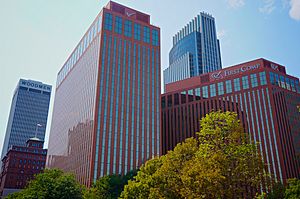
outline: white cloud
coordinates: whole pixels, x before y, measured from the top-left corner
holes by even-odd
[[[242,7],[245,5],[245,0],[227,0],[227,2],[229,6],[229,7],[233,8],[237,8]]]
[[[275,8],[276,8],[275,5],[275,0],[263,0],[264,6],[259,8],[259,11],[262,13],[268,14],[272,13]]]
[[[290,4],[291,8],[289,12],[289,14],[291,18],[296,20],[300,20],[300,0],[290,0]]]

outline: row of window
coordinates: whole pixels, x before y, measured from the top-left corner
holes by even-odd
[[[90,45],[97,35],[101,30],[102,19],[101,14],[94,22],[90,27],[86,34],[83,37],[65,64],[62,68],[58,75],[57,80],[57,86],[56,84],[57,88],[69,72],[73,67],[78,60]]]
[[[41,165],[39,164],[44,165],[45,165],[45,162],[43,161],[27,160],[25,158],[24,160],[20,159],[19,162],[19,164],[27,164],[25,163],[32,164],[30,163],[35,164]],[[12,161],[15,162],[15,159]]]
[[[20,164],[16,166],[15,164],[11,166],[14,167],[15,167],[27,169],[31,169],[36,170],[34,169],[39,170],[39,169],[42,170],[45,168],[43,166],[39,166],[25,165],[20,165]]]
[[[258,74],[252,74],[249,76],[244,76],[241,78],[236,78],[232,81],[233,80],[226,80],[225,82],[221,82],[207,86],[199,87],[200,88],[191,89],[187,91],[183,91],[180,93],[181,103],[182,104],[186,103],[186,94],[188,94],[188,101],[190,102],[194,100],[194,96],[195,96],[195,100],[200,100],[202,96],[202,98],[215,97],[218,95],[220,96],[225,94],[229,94],[233,92],[233,91],[237,92],[243,90],[241,89],[245,89],[254,88],[259,86],[259,83],[262,86],[267,84],[266,76],[266,72],[261,72]],[[172,95],[169,95],[167,99],[167,105],[168,107],[172,106]],[[174,105],[179,105],[179,94],[175,94]],[[166,102],[164,98],[162,100],[162,108],[166,107]],[[259,82],[258,81],[259,78]]]
[[[196,32],[194,31],[200,32],[200,24],[201,16],[199,15],[197,15],[197,17],[191,21],[185,26],[184,25],[183,29],[178,32],[173,38],[173,45],[175,45],[184,38],[189,35],[191,34],[189,33]]]
[[[214,71],[217,65],[217,69],[221,68],[221,63],[219,63],[219,52],[216,35],[215,29],[215,25],[214,20],[203,16],[201,21],[203,29],[203,33],[201,35],[203,38],[204,44],[203,59],[201,59],[205,62],[203,63],[204,69],[203,67],[204,73]]]
[[[34,147],[39,147],[37,148],[43,147],[43,144],[39,143],[32,143],[31,146]]]
[[[201,117],[213,110],[232,111],[237,112],[238,116],[244,125],[245,130],[251,135],[250,139],[254,141],[260,149],[260,151],[267,151],[263,154],[264,161],[267,162],[269,173],[273,165],[273,171],[278,171],[274,174],[276,179],[279,171],[279,178],[282,180],[282,176],[277,145],[272,145],[271,140],[277,141],[276,131],[274,125],[275,122],[273,116],[273,107],[271,106],[270,93],[268,87],[263,87],[243,92],[236,93],[222,97],[218,99],[214,98],[207,100],[198,101],[192,105],[188,105],[179,107],[173,107],[162,111],[162,128],[164,143],[168,143],[163,146],[163,152],[173,148],[177,143],[191,136],[195,132],[200,130],[195,128],[199,126],[197,124]],[[179,101],[179,93],[175,93],[174,96],[175,103]],[[172,100],[172,96],[167,96],[167,101]],[[194,93],[192,89],[190,93],[188,90],[189,96]]]
[[[47,95],[51,95],[51,92],[43,91],[36,89],[24,87],[20,86],[19,89],[21,90],[28,91],[41,94],[41,93]]]
[[[128,20],[125,20],[123,25],[123,20],[121,17],[117,16],[115,18],[115,22],[114,24],[113,22],[113,15],[109,13],[105,13],[104,29],[110,31],[114,30],[115,33],[122,34],[123,26],[124,24],[124,35],[127,37],[132,37],[132,21]],[[141,31],[142,27],[139,23],[134,23],[133,29],[134,31],[134,39],[140,41],[141,39]],[[146,26],[143,26],[143,41],[146,43],[150,43],[150,27]],[[152,29],[152,45],[157,46],[159,45],[158,32],[158,30],[154,29]],[[113,29],[113,23],[114,27]]]
[[[10,175],[9,179],[22,179],[29,180],[33,178],[33,176],[31,175]]]
[[[159,134],[155,135],[157,140],[150,138],[150,135],[154,137],[153,132],[159,133],[159,123],[156,122],[155,117],[159,119],[159,108],[160,86],[155,79],[159,73],[159,52],[148,47],[134,43],[129,40],[123,40],[117,37],[113,37],[104,32],[103,43],[104,48],[101,61],[102,67],[100,75],[100,87],[105,88],[100,90],[98,117],[101,118],[102,109],[104,111],[102,116],[104,122],[98,121],[96,140],[96,145],[94,179],[96,180],[99,166],[100,175],[105,175],[111,173],[121,173],[123,168],[125,168],[125,173],[128,171],[126,167],[115,167],[118,158],[120,160],[124,159],[125,163],[130,164],[130,170],[136,168],[133,164],[133,156],[137,157],[137,163],[159,153]],[[147,146],[138,151],[134,151],[129,148],[135,141],[135,146]],[[146,141],[143,139],[134,141],[135,132],[142,137],[147,137]],[[139,99],[142,98],[141,107],[139,103],[133,103],[137,98],[131,96],[140,96]],[[150,90],[158,92],[144,98],[146,92]],[[128,66],[128,70],[133,72],[129,73],[122,72],[122,66]],[[134,114],[140,110],[142,113],[142,117],[134,117]],[[118,107],[120,103],[122,105],[120,110],[114,110],[113,107]],[[141,154],[147,154],[146,158],[138,158]],[[120,157],[117,156],[117,146],[119,145]],[[114,80],[122,77],[122,82],[115,82]],[[120,136],[118,140],[118,132],[122,133],[126,136]],[[145,78],[152,72],[152,78]],[[111,99],[115,97],[117,101],[109,100],[109,95]],[[150,141],[152,141],[152,151],[150,151]],[[102,129],[103,137],[100,136],[100,129]],[[157,141],[156,148],[156,153],[154,148],[156,140]],[[105,156],[107,157],[107,162],[103,161]],[[150,132],[150,125],[152,125],[152,132]],[[117,127],[120,119],[120,128]],[[107,57],[108,63],[104,64]],[[136,75],[136,71],[142,71]],[[117,92],[109,92],[114,89]],[[114,165],[111,171],[110,165]],[[124,148],[123,146],[124,141],[126,143]],[[126,89],[125,85],[131,89]],[[131,114],[128,110],[133,110]],[[107,145],[105,140],[109,140]],[[102,143],[102,152],[100,147]],[[105,66],[108,69],[105,71]],[[147,112],[147,117],[144,116]],[[152,117],[149,116],[152,112]],[[126,150],[126,153],[121,152]],[[122,47],[124,53],[122,54]]]
[[[46,150],[40,149],[31,149],[27,148],[15,147],[14,149],[17,151],[27,152],[41,154],[45,154],[48,152]]]
[[[38,107],[43,107],[47,108],[50,100],[50,95],[46,94],[45,95],[39,94],[37,94],[33,92],[28,92],[23,90],[19,90],[17,102],[16,106],[19,107],[23,107],[25,106],[21,106],[25,103],[26,103],[29,105],[34,105],[34,106],[38,105]],[[26,108],[28,107],[26,106],[24,107]]]
[[[275,74],[277,73],[270,72],[270,81],[272,85],[280,86],[280,87],[291,91],[300,93],[300,89],[299,82],[298,80],[294,80],[287,77],[285,77],[281,75]]]
[[[18,154],[20,153],[16,153],[12,156],[16,157],[29,158],[34,159],[38,160],[36,159],[45,160],[46,158],[46,156],[41,156],[33,155],[26,153],[22,153]],[[47,150],[43,151],[46,152],[46,151]],[[45,152],[44,154],[46,154]]]

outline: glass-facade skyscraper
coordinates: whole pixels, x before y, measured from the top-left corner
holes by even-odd
[[[210,15],[202,12],[193,19],[181,30],[173,37],[173,46],[169,53],[169,67],[163,71],[164,79],[164,85],[173,82],[196,76],[218,70],[222,68],[220,48],[219,40],[217,38],[216,28],[215,23],[215,19]]]
[[[100,12],[61,69],[58,73],[52,123],[50,133],[47,161],[47,166],[51,168],[57,167],[69,172],[73,172],[80,183],[89,186],[99,177],[109,174],[123,174],[138,167],[148,159],[160,155],[160,39],[160,29],[150,24],[150,16],[138,11],[110,1]]]
[[[25,146],[28,139],[37,136],[39,139],[44,140],[47,122],[49,106],[51,94],[52,87],[50,85],[44,84],[41,82],[30,80],[20,79],[14,93],[11,106],[5,137],[2,152],[1,159],[5,156],[8,150],[12,145],[19,146]]]

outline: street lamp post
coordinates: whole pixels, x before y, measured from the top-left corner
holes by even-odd
[[[37,122],[35,133],[35,137],[37,138],[38,127],[42,127],[42,125],[38,123]]]

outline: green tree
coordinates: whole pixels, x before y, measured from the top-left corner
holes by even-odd
[[[289,179],[288,182],[288,186],[286,187],[285,194],[285,198],[288,199],[299,199],[300,197],[300,180],[298,179]]]
[[[19,199],[78,199],[82,198],[82,191],[83,187],[78,183],[76,182],[75,178],[72,174],[64,173],[63,171],[56,169],[47,169],[42,173],[36,175],[34,180],[30,181],[28,187],[23,190],[22,191],[8,196],[7,198],[12,199],[12,198]]]
[[[266,193],[264,192],[260,194],[256,193],[259,195],[255,198],[258,199],[284,199],[285,197],[285,189],[284,185],[280,182],[275,182],[275,178],[273,183],[272,181],[272,185],[273,186],[269,187],[270,192]]]
[[[243,197],[244,194],[250,191],[254,192],[260,188],[261,180],[264,175],[264,165],[260,156],[257,150],[257,146],[249,141],[247,134],[244,133],[236,114],[231,112],[219,112],[208,113],[200,122],[201,131],[197,133],[197,138],[189,138],[184,142],[177,145],[173,151],[170,151],[164,156],[147,161],[141,168],[134,180],[129,181],[121,195],[121,198],[224,198]]]
[[[111,199],[118,198],[123,190],[125,185],[127,184],[128,180],[132,179],[136,175],[137,171],[131,171],[124,176],[120,175],[110,175],[99,178],[96,182],[90,189],[86,190],[84,194],[84,198],[89,199]]]

